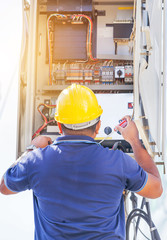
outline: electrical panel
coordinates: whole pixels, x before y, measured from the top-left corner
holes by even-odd
[[[38,129],[46,117],[49,124],[41,131],[47,134],[51,134],[51,130],[56,126],[56,122],[54,122],[53,113],[55,109],[49,106],[56,106],[56,100],[61,90],[73,83],[85,85],[91,88],[96,94],[117,93],[133,93],[133,57],[129,47],[130,37],[133,27],[132,18],[133,14],[132,11],[124,12],[119,9],[120,5],[111,5],[112,0],[105,4],[98,2],[93,2],[89,0],[80,1],[76,0],[71,1],[63,0],[56,1],[50,0],[45,0],[45,4],[42,0],[39,5],[38,24],[39,45],[46,47],[40,51],[37,57],[37,87],[36,108],[44,109],[35,113],[35,129]],[[119,18],[121,13],[124,13],[124,20]],[[121,42],[120,38],[126,38],[126,42]],[[119,41],[116,43],[114,38],[119,38]],[[48,99],[50,104],[45,104]],[[58,130],[55,131],[58,135]],[[39,115],[40,111],[43,113]],[[42,103],[45,105],[40,105]]]
[[[128,89],[127,85],[133,85],[133,58],[131,49],[129,48],[130,36],[133,27],[132,20],[132,10],[127,13],[125,10],[125,20],[119,20],[120,14],[119,5],[114,4],[113,6],[109,2],[104,5],[100,2],[84,1],[68,1],[64,0],[60,1],[46,0],[47,9],[44,10],[44,4],[42,0],[39,7],[38,24],[39,22],[38,33],[41,38],[39,45],[46,46],[46,51],[43,51],[37,58],[37,88],[41,91],[46,92],[50,91],[50,93],[57,88],[63,90],[63,86],[69,85],[72,83],[76,83],[88,85],[98,85],[102,86],[102,91],[112,90],[114,85],[121,85],[125,86],[125,91],[132,91],[131,87]],[[125,37],[127,42],[115,42],[115,31],[120,34],[123,34],[123,27],[129,35]],[[106,48],[110,49],[112,45],[112,52],[117,54],[106,54]],[[40,69],[43,64],[43,71],[41,74]],[[109,85],[110,87],[105,88],[105,85]],[[111,26],[108,28],[109,22]],[[128,31],[124,26],[128,27]],[[100,86],[98,90],[100,93]],[[131,74],[129,75],[129,70]]]
[[[73,21],[71,22],[66,21],[62,20],[58,20],[60,21],[55,22],[53,32],[53,62],[66,60],[75,60],[73,61],[80,60],[87,60],[87,55],[86,48],[87,48],[86,44],[87,32],[87,24],[83,22],[79,22],[78,24],[73,24]]]
[[[133,76],[132,72],[133,70],[132,61],[128,61],[126,62],[120,60],[119,62],[123,65],[121,66],[117,66],[117,61],[112,60],[108,60],[104,61],[102,60],[97,63],[92,64],[90,63],[79,63],[75,62],[70,64],[68,63],[61,64],[61,63],[52,65],[54,66],[52,70],[53,73],[52,82],[53,85],[68,85],[74,83],[89,85],[102,85],[123,85],[128,82],[132,84],[133,82]],[[127,62],[129,63],[129,65],[125,65],[123,64],[127,64]],[[118,80],[121,79],[121,81]]]
[[[85,85],[94,91],[96,95],[101,94],[133,94],[133,50],[130,37],[133,30],[133,1],[130,2],[130,10],[126,10],[127,6],[122,3],[117,3],[110,0],[106,2],[87,0],[74,0],[70,1],[64,0],[39,0],[37,8],[37,14],[34,18],[36,20],[36,28],[34,32],[36,33],[36,60],[35,58],[36,67],[34,71],[36,76],[34,101],[35,105],[32,129],[34,137],[40,134],[50,135],[54,140],[59,133],[57,124],[54,119],[54,115],[56,108],[56,101],[58,96],[62,90],[73,83]],[[118,26],[125,26],[129,29],[126,38],[115,39],[116,35],[125,33],[125,27],[118,28]],[[123,15],[123,19],[119,18]]]

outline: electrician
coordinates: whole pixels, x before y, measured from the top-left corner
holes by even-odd
[[[117,126],[117,130],[119,130],[126,141],[130,143],[134,152],[135,160],[121,151],[117,150],[115,151],[104,148],[94,140],[99,131],[101,122],[100,117],[103,111],[98,104],[96,97],[90,89],[84,86],[73,84],[62,91],[58,99],[55,117],[63,136],[58,137],[53,144],[47,145],[52,139],[42,136],[35,138],[31,143],[38,148],[25,155],[13,166],[8,169],[4,175],[0,188],[1,194],[14,194],[29,189],[33,190],[34,209],[35,221],[35,240],[64,240],[113,239],[125,239],[125,222],[123,198],[122,192],[125,189],[135,192],[142,196],[149,198],[156,198],[162,195],[162,189],[161,180],[157,168],[149,154],[142,146],[139,139],[138,131],[134,122],[130,120],[129,116],[125,117],[128,123],[126,128]]]

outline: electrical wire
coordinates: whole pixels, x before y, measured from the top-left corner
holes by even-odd
[[[33,139],[40,134],[40,133],[49,123],[54,122],[56,121],[54,120],[52,120],[48,121],[45,115],[41,112],[39,108],[42,107],[40,106],[46,107],[51,109],[56,107],[56,105],[50,105],[41,103],[41,104],[38,105],[37,109],[41,115],[44,121],[44,124],[33,134],[32,139]]]
[[[138,228],[139,230],[142,235],[148,240],[150,240],[143,232],[138,226]],[[134,222],[136,224],[137,223],[135,219],[131,221]]]
[[[133,210],[132,210],[128,217],[126,224],[126,240],[129,240],[129,235],[130,225],[133,219],[133,218],[138,217],[144,219],[146,223],[147,223],[150,228],[150,232],[151,230],[152,232],[154,231],[154,235],[156,237],[151,239],[154,240],[161,240],[158,232],[153,222],[148,215],[149,214],[146,214],[143,210],[139,209],[135,209]],[[153,231],[151,228],[153,227],[154,229]]]
[[[52,44],[51,33],[49,27],[50,27],[49,25],[49,21],[50,21],[52,17],[63,18],[67,18],[67,16],[66,15],[55,13],[57,14],[52,14],[48,17],[47,22],[47,29],[48,43],[49,59],[49,80],[48,85],[52,85],[52,68],[53,58],[52,49],[51,42]]]
[[[87,42],[88,48],[88,55],[90,59],[90,60],[97,61],[97,59],[93,58],[92,53],[92,38],[93,24],[92,19],[88,16],[83,14],[79,14],[77,15],[73,15],[72,18],[73,19],[76,17],[82,17],[87,19],[89,23],[89,33],[87,38],[88,38]]]
[[[88,26],[87,41],[86,45],[88,58],[92,61],[98,61],[98,59],[93,58],[92,53],[92,38],[93,24],[92,19],[88,16],[83,14],[73,15],[65,15],[57,13],[50,15],[47,20],[47,30],[48,42],[49,60],[49,78],[48,85],[52,85],[52,67],[53,61],[52,44],[52,32],[50,30],[50,26],[49,24],[52,17],[56,17],[61,19],[63,18],[67,18],[68,16],[72,18],[72,20],[75,20],[75,17],[77,20],[81,20],[83,18],[87,19],[89,24]],[[88,61],[87,59],[86,61]]]

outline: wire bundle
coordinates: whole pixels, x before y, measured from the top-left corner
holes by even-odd
[[[82,17],[87,19],[89,23],[88,29],[87,42],[87,53],[90,59],[94,61],[95,60],[92,55],[92,38],[93,24],[92,19],[88,16],[83,14],[79,14],[77,15],[73,15],[72,18],[73,19],[76,17]]]
[[[138,217],[138,219],[136,223],[136,233],[135,233],[137,236],[137,230],[139,229],[141,231],[139,227],[139,222],[141,218],[147,223],[150,229],[151,235],[151,239],[154,240],[161,240],[161,239],[158,232],[156,227],[155,226],[153,222],[150,218],[148,214],[141,209],[135,208],[137,209],[132,210],[127,219],[126,226],[126,240],[129,240],[130,238],[130,225],[135,218]],[[150,239],[146,237],[143,233],[144,232],[141,232],[146,239]]]
[[[44,124],[33,134],[32,139],[33,139],[40,134],[41,131],[50,123],[55,121],[56,120],[52,120],[48,121],[46,117],[40,110],[40,108],[41,106],[46,107],[51,109],[56,107],[56,105],[49,105],[41,103],[42,104],[39,104],[37,108],[42,117],[44,121]]]
[[[67,18],[67,16],[62,14],[58,14],[56,13],[57,14],[52,14],[48,17],[47,24],[47,28],[48,42],[49,58],[49,80],[48,85],[52,85],[52,67],[53,59],[52,46],[51,31],[49,31],[49,23],[52,17],[63,18]]]
[[[83,18],[87,19],[89,23],[88,27],[87,40],[87,54],[90,59],[90,60],[94,61],[98,59],[93,58],[92,53],[92,39],[93,23],[90,17],[86,15],[82,14],[74,15],[66,15],[55,13],[50,15],[47,20],[47,31],[48,41],[49,59],[49,80],[48,85],[52,85],[52,67],[53,59],[52,44],[51,33],[49,24],[52,17],[60,18],[61,19],[65,18],[66,20],[68,17],[68,16],[72,18],[73,21],[76,18]]]

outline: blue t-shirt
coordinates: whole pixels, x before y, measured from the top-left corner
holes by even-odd
[[[147,179],[147,173],[137,164],[135,160],[118,150],[114,151],[103,147],[95,142],[92,138],[85,136],[61,136],[54,143],[43,149],[37,149],[29,153],[24,157],[12,168],[8,169],[4,177],[5,183],[10,190],[18,192],[29,189],[33,190],[34,209],[35,221],[35,240],[90,240],[125,239],[125,221],[123,199],[122,193],[124,189],[135,191],[139,191],[145,186]]]

